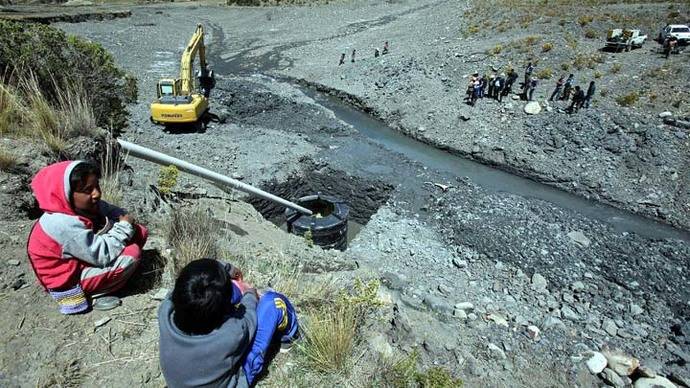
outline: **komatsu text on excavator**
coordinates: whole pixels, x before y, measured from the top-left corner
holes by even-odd
[[[211,90],[215,85],[215,80],[213,71],[209,69],[206,61],[203,26],[198,24],[196,30],[182,54],[179,79],[160,79],[157,85],[157,98],[151,105],[151,121],[157,124],[163,124],[169,127],[173,126],[188,125],[193,126],[199,129],[204,128],[210,119],[208,98]],[[200,69],[197,73],[198,85],[198,90],[195,89],[193,73],[193,62],[198,52]]]

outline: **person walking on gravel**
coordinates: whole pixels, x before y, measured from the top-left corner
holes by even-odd
[[[352,50],[351,59],[351,63],[355,63],[356,50],[354,49]]]
[[[512,92],[512,88],[514,84],[518,77],[518,74],[511,67],[508,71],[506,82],[503,91],[502,95],[505,96]]]
[[[503,93],[503,89],[505,85],[505,75],[506,74],[502,73],[497,77],[495,81],[494,92],[493,98],[501,102]]]
[[[344,64],[345,60],[345,53],[341,53],[340,60],[339,59],[339,64],[338,64],[339,66]]]
[[[566,77],[562,76],[557,80],[556,87],[553,92],[549,99],[549,101],[553,101],[554,98],[559,96],[565,82],[565,78]]]
[[[591,81],[588,88],[582,104],[585,108],[589,108],[591,100],[594,94],[596,89],[595,82]]]
[[[584,91],[579,87],[581,86],[575,86],[575,91],[573,97],[572,102],[570,106],[567,110],[569,113],[573,113],[578,111],[583,101],[584,101],[585,95]]]
[[[567,101],[569,100],[572,88],[572,85],[574,81],[574,75],[570,74],[567,79],[564,85],[563,94],[561,97],[561,100]]]
[[[525,70],[524,80],[523,89],[526,94],[526,91],[529,86],[532,74],[534,70],[534,65],[530,62],[529,62]]]
[[[388,54],[389,50],[389,42],[385,40],[382,51],[382,55],[384,55]]]

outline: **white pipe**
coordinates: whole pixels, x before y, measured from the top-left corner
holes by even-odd
[[[119,139],[117,141],[124,150],[128,151],[129,155],[166,166],[170,165],[174,165],[182,171],[210,180],[217,183],[227,185],[241,191],[255,195],[262,198],[293,209],[307,215],[313,215],[312,211],[279,197],[261,190],[252,186],[196,165],[138,145]]]

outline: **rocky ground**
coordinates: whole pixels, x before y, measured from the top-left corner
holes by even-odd
[[[132,117],[124,138],[178,156],[290,198],[321,190],[349,200],[355,221],[363,226],[345,253],[325,252],[281,231],[263,218],[277,219],[280,210],[237,194],[230,194],[194,178],[183,177],[176,192],[179,201],[200,202],[226,221],[227,250],[238,257],[294,257],[343,279],[365,272],[381,279],[387,304],[378,322],[361,334],[372,352],[420,350],[422,364],[446,366],[468,386],[525,387],[627,385],[644,386],[644,371],[629,376],[608,351],[638,358],[646,368],[680,386],[689,386],[690,320],[690,247],[683,232],[657,237],[620,230],[586,212],[504,190],[491,189],[457,171],[439,170],[392,149],[344,121],[312,91],[285,81],[295,78],[348,98],[404,133],[442,148],[679,225],[688,225],[688,131],[662,124],[652,103],[625,109],[616,106],[613,86],[609,98],[597,97],[594,108],[569,117],[558,102],[534,117],[523,114],[521,101],[480,101],[474,109],[462,104],[465,76],[479,66],[521,64],[529,53],[505,43],[558,26],[558,18],[541,17],[519,30],[509,25],[501,34],[468,33],[467,4],[449,1],[381,2],[298,8],[236,8],[190,5],[134,7],[130,19],[58,25],[64,30],[103,43],[121,67],[139,77],[140,101],[130,106]],[[72,372],[81,384],[162,385],[156,357],[155,293],[161,285],[127,296],[122,307],[109,314],[93,314],[72,319],[59,316],[33,281],[30,269],[24,259],[2,266],[2,328],[6,345],[1,363],[7,385],[43,385]],[[179,53],[197,22],[207,24],[211,63],[220,76],[211,109],[227,116],[227,123],[212,123],[205,133],[167,133],[148,122],[148,108],[157,79],[177,72]],[[122,179],[132,183],[124,199],[154,226],[170,209],[148,187],[155,183],[158,167],[129,158],[135,173]],[[0,235],[6,256],[21,259],[30,221],[9,221],[27,210],[19,205],[7,213],[2,229],[19,232]],[[628,53],[606,54],[602,70],[616,62],[656,66],[651,41],[646,48]],[[568,51],[560,48],[539,55],[540,67],[567,61]],[[19,195],[25,175],[3,177],[3,192],[9,197]],[[339,52],[357,48],[362,60],[337,67]],[[393,52],[375,61],[370,53],[385,40],[390,40]],[[596,78],[615,86],[627,69]],[[165,253],[164,237],[155,235],[149,249]],[[582,50],[593,51],[599,42],[577,37]],[[499,41],[507,48],[498,57],[484,54]],[[588,69],[577,73],[581,85],[598,70]],[[27,155],[28,172],[44,161]],[[107,315],[112,321],[94,330],[94,323]],[[549,91],[547,81],[537,91],[541,101]],[[687,114],[687,105],[681,102],[673,114]],[[44,332],[57,338],[49,342],[34,334]],[[685,56],[672,58],[668,65],[678,67]],[[568,32],[576,21],[568,20],[562,30]],[[651,221],[642,228],[663,230]],[[363,386],[356,378],[349,385]]]

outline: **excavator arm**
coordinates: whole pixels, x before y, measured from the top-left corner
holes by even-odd
[[[180,76],[180,81],[181,87],[180,94],[187,95],[192,94],[194,85],[193,80],[193,63],[197,52],[199,56],[201,76],[205,76],[208,72],[205,53],[204,36],[203,26],[198,24],[195,32],[192,36],[181,57]]]

